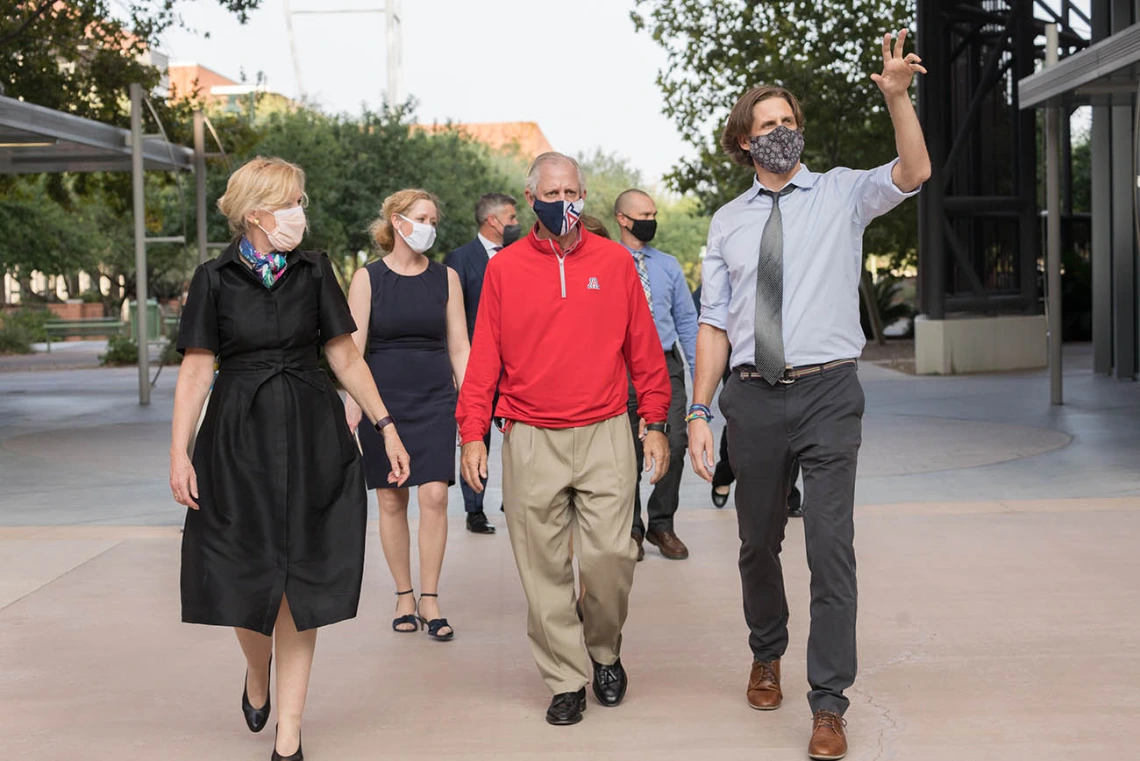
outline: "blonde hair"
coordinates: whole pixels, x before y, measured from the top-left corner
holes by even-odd
[[[389,220],[394,215],[404,215],[419,201],[426,200],[434,204],[439,215],[440,200],[433,194],[421,189],[404,189],[390,195],[384,199],[380,212],[380,216],[371,223],[368,229],[370,236],[376,245],[384,251],[389,253],[393,250],[395,241],[395,232]]]
[[[261,210],[274,210],[293,206],[295,202],[294,188],[299,189],[302,197],[302,206],[307,206],[308,199],[304,192],[305,184],[305,172],[300,166],[279,158],[258,156],[250,160],[235,171],[228,180],[225,194],[218,199],[217,208],[227,219],[231,233],[236,235],[245,232],[247,225],[247,217],[251,212]]]

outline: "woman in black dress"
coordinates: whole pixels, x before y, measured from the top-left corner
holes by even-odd
[[[403,484],[393,484],[385,476],[391,466],[378,436],[366,426],[359,427],[367,485],[378,493],[382,546],[396,585],[397,605],[393,628],[400,632],[415,632],[422,622],[434,639],[450,640],[455,634],[439,610],[438,586],[447,538],[448,486],[455,483],[456,412],[457,388],[462,384],[469,351],[462,292],[457,273],[423,255],[434,243],[439,206],[434,196],[422,190],[402,190],[384,200],[380,218],[369,228],[384,257],[357,271],[350,286],[349,302],[357,327],[356,344],[366,359],[381,393],[394,407],[393,416],[407,445],[412,461],[410,478]],[[411,577],[408,516],[409,486],[418,486],[420,579],[421,599],[416,603]],[[348,404],[349,427],[360,421],[360,408]]]
[[[181,586],[183,622],[234,627],[247,661],[242,708],[248,727],[256,733],[266,726],[270,710],[270,669],[276,644],[278,722],[272,759],[301,760],[301,722],[318,627],[355,617],[360,593],[366,531],[367,503],[359,452],[345,422],[342,401],[319,363],[321,346],[336,376],[377,427],[392,467],[385,478],[401,484],[409,473],[408,457],[369,372],[350,336],[356,327],[327,256],[297,249],[305,229],[303,170],[280,159],[257,158],[234,172],[218,205],[236,237],[223,255],[198,267],[191,283],[180,326],[178,348],[184,355],[175,392],[171,455],[171,486],[175,499],[188,507],[183,537]],[[209,402],[189,458],[194,428],[209,392]],[[221,367],[214,381],[215,359]]]

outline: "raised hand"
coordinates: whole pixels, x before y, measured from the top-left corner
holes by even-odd
[[[914,52],[904,55],[904,51],[907,29],[901,29],[894,41],[894,47],[892,51],[893,34],[889,33],[885,34],[882,45],[883,65],[883,73],[871,75],[872,80],[877,84],[885,98],[889,99],[907,94],[915,73],[928,73],[921,63],[921,58]]]

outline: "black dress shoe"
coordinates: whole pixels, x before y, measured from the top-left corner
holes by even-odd
[[[628,685],[628,677],[619,658],[613,665],[602,665],[596,662],[593,663],[594,672],[593,689],[595,695],[603,706],[612,707],[619,705],[624,698]]]
[[[586,708],[585,687],[578,691],[556,694],[553,698],[546,714],[546,722],[558,726],[572,725],[580,722],[583,717],[583,712]]]
[[[473,533],[482,534],[493,534],[497,531],[494,526],[488,522],[488,519],[483,511],[473,512],[467,514],[466,522],[467,530]]]
[[[251,704],[248,697],[248,670],[243,682],[242,711],[249,730],[254,733],[262,731],[266,725],[270,714],[271,706],[268,685],[265,704],[259,708],[254,708]],[[270,681],[271,677],[272,655],[270,661]]]
[[[639,562],[643,560],[645,556],[644,543],[644,536],[639,534],[635,533],[632,536],[637,545],[637,561]]]
[[[717,491],[718,486],[714,485],[711,491],[711,498],[715,507],[722,508],[726,505],[731,492],[730,493],[722,494]]]
[[[302,749],[300,738],[299,738],[297,750],[289,756],[283,756],[278,753],[275,745],[271,757],[271,761],[302,761],[304,760]]]
[[[802,518],[804,514],[802,505],[797,506],[789,507],[788,516],[792,518]]]

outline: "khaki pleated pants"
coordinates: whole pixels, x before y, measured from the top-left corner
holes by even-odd
[[[631,531],[635,474],[635,454],[627,416],[623,414],[593,425],[569,429],[542,429],[516,422],[506,431],[502,453],[504,509],[511,543],[528,604],[528,633],[536,663],[545,682],[554,694],[577,691],[592,680],[591,659],[606,666],[618,660],[637,554]],[[575,579],[570,556],[571,532],[581,575],[587,591],[583,601],[584,625],[577,619]]]

